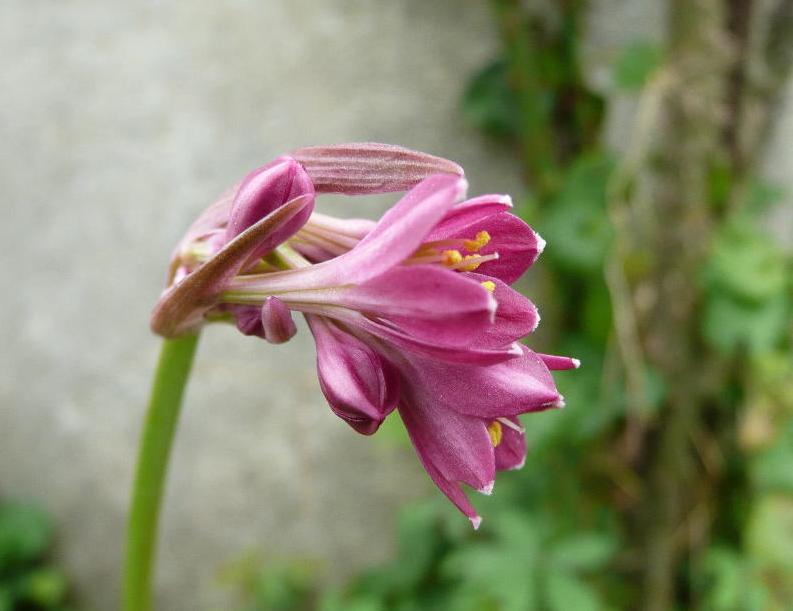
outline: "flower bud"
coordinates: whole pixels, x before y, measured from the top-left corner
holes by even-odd
[[[398,376],[389,362],[363,342],[326,319],[315,316],[306,316],[316,341],[318,375],[321,389],[334,413],[344,420],[357,432],[368,435],[374,433],[388,414],[396,407],[399,388]]]
[[[269,342],[273,344],[280,344],[286,342],[295,335],[297,330],[290,311],[280,299],[271,296],[266,299],[261,309],[260,318],[264,338]]]

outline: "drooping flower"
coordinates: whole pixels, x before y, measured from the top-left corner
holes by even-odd
[[[303,312],[316,342],[319,384],[332,410],[358,432],[371,435],[394,409],[398,410],[422,464],[438,487],[478,527],[480,518],[460,487],[461,482],[489,495],[498,470],[519,468],[525,461],[526,445],[518,415],[563,405],[549,370],[576,367],[575,359],[535,354],[518,341],[533,331],[540,320],[534,304],[509,286],[535,261],[545,244],[524,222],[510,213],[511,203],[507,196],[485,196],[463,201],[467,184],[459,167],[449,161],[387,145],[364,144],[309,148],[279,159],[250,174],[236,190],[208,209],[189,231],[175,252],[169,286],[155,309],[151,326],[164,336],[187,332],[208,319],[233,319],[241,331],[279,344],[296,333],[290,312]],[[316,192],[367,193],[409,189],[405,196],[376,223],[362,219],[342,220],[313,212]]]

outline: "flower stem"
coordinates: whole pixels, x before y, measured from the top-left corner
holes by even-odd
[[[153,383],[147,412],[141,436],[140,446],[128,520],[127,544],[122,593],[123,611],[149,611],[151,607],[151,582],[159,515],[166,471],[185,387],[188,380],[198,340],[198,334],[172,339],[164,339]]]

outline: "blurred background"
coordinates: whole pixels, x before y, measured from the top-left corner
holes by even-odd
[[[298,146],[360,140],[391,142],[455,159],[465,167],[473,193],[509,192],[519,213],[549,241],[545,253],[521,286],[539,306],[544,320],[530,346],[581,358],[582,369],[557,375],[567,409],[525,417],[531,452],[524,470],[500,475],[494,496],[473,499],[485,520],[478,533],[433,489],[393,418],[374,439],[356,435],[325,406],[315,378],[313,343],[305,328],[289,343],[275,348],[219,325],[204,332],[171,465],[158,559],[157,596],[160,610],[390,610],[789,609],[793,598],[793,113],[793,3],[789,0],[458,0],[194,1],[4,0],[0,4],[0,171],[3,298],[0,326],[0,609],[99,610],[116,608],[126,507],[139,429],[160,341],[148,332],[148,314],[161,288],[170,249],[196,214],[247,171]],[[320,199],[320,210],[377,217],[395,198]]]

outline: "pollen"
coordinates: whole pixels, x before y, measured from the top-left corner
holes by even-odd
[[[464,245],[465,249],[471,252],[477,252],[483,247],[488,244],[491,239],[490,234],[486,231],[479,231],[474,239],[469,239],[464,241]]]
[[[502,441],[503,431],[501,424],[497,421],[493,421],[488,424],[487,429],[491,442],[494,448],[498,446]]]
[[[463,261],[463,257],[458,250],[445,250],[442,254],[442,263],[446,265],[451,266],[456,265]]]
[[[462,257],[462,261],[470,260],[472,259],[476,259],[476,262],[473,262],[467,265],[463,265],[458,268],[464,271],[473,271],[477,269],[482,262],[478,255],[467,255],[464,257]]]
[[[495,291],[496,286],[494,282],[487,280],[489,281],[484,281],[480,283],[485,289],[491,293]]]

